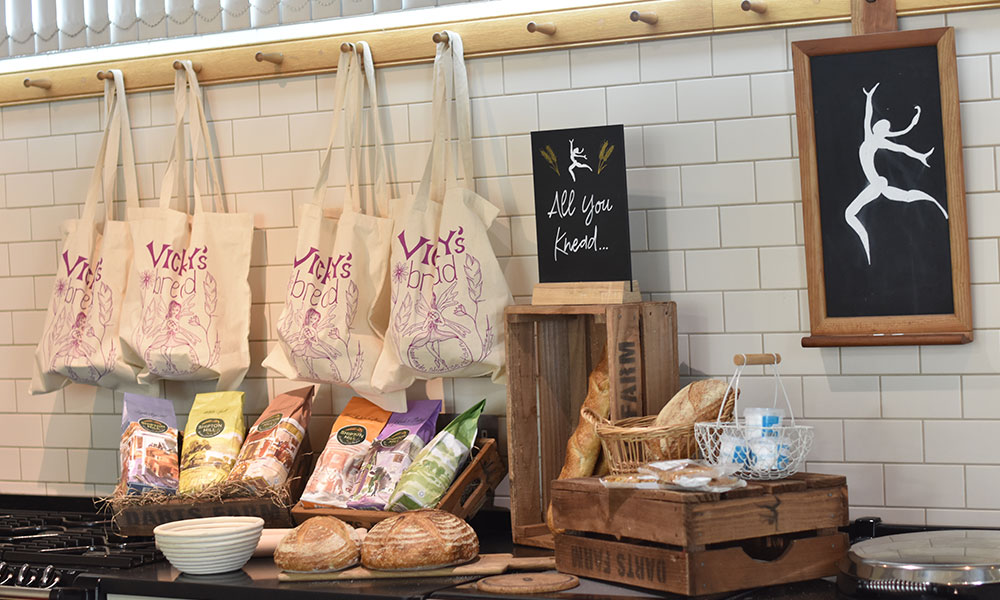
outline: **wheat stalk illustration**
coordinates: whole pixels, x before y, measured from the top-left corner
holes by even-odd
[[[558,160],[554,151],[549,144],[540,150],[540,152],[543,157],[547,162],[552,169],[560,176],[560,172],[558,166]]]
[[[602,145],[599,154],[599,162],[597,172],[599,175],[607,164],[608,159],[614,151],[615,147],[614,145],[609,145],[609,141],[605,140]]]

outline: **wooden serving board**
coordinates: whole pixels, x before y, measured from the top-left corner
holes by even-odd
[[[501,574],[509,570],[523,570],[530,571],[555,569],[555,560],[554,556],[515,558],[510,554],[482,554],[474,561],[458,566],[416,571],[386,571],[370,570],[363,567],[356,567],[337,572],[327,573],[295,573],[281,572],[278,577],[279,581],[291,582],[300,581],[322,581],[368,579],[417,578],[442,576],[491,575]]]

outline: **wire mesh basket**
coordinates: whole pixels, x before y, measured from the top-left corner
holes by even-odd
[[[778,389],[782,391],[789,414],[789,425],[782,424],[781,418],[750,421],[734,417],[732,421],[724,420],[721,411],[716,421],[696,423],[694,427],[695,438],[705,460],[712,464],[737,464],[739,469],[733,474],[744,479],[755,480],[776,480],[790,476],[801,469],[812,445],[815,430],[810,426],[796,425],[790,402],[777,369],[781,356],[777,354],[759,354],[755,355],[738,355],[734,357],[737,367],[728,387],[736,391],[736,407],[733,414],[738,416],[739,379],[746,364],[772,364],[775,378],[775,394],[774,405],[777,406]]]

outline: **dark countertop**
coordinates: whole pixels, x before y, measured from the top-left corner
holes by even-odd
[[[310,582],[281,582],[277,580],[278,570],[271,559],[252,559],[241,571],[219,575],[199,576],[182,574],[165,562],[129,570],[88,575],[79,583],[96,582],[103,600],[106,594],[129,594],[193,600],[216,600],[230,596],[244,600],[316,600],[321,597],[325,599],[462,599],[482,598],[518,600],[519,596],[483,594],[474,588],[475,577],[418,578],[389,580]],[[835,584],[831,581],[816,580],[714,596],[711,600],[836,600]],[[471,522],[480,537],[482,553],[512,552],[517,556],[530,556],[548,553],[540,549],[517,546],[511,544],[509,513],[502,511],[483,511]],[[540,598],[576,600],[655,598],[679,599],[688,597],[622,586],[581,578],[581,585],[571,591],[534,596]]]

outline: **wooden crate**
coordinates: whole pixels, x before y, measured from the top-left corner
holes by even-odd
[[[485,503],[488,497],[507,474],[507,469],[499,452],[496,440],[489,438],[480,438],[474,450],[475,454],[471,462],[455,480],[439,503],[437,508],[454,514],[464,519],[471,519]],[[391,511],[360,510],[341,508],[306,508],[300,501],[290,510],[296,525],[313,516],[333,516],[359,527],[369,528],[383,519],[399,514]]]
[[[160,503],[126,507],[114,515],[113,522],[122,535],[152,536],[155,527],[159,524],[186,519],[221,516],[258,516],[264,519],[266,528],[287,528],[293,526],[292,518],[288,507],[279,506],[269,499],[249,498],[224,499],[217,502],[194,503],[182,498],[171,498]],[[296,502],[303,491],[310,473],[313,459],[308,436],[304,440],[294,463],[287,484],[291,502]]]
[[[568,530],[554,538],[558,571],[685,595],[713,594],[834,575],[849,545],[847,536],[836,529],[848,524],[848,502],[846,480],[843,476],[800,473],[782,481],[750,483],[745,488],[722,494],[605,488],[596,477],[553,482],[553,518],[556,526]]]
[[[543,306],[521,305],[511,306],[506,309],[506,349],[508,376],[508,456],[510,472],[512,535],[515,543],[550,548],[554,547],[553,539],[544,522],[544,513],[549,501],[549,482],[559,475],[565,456],[565,445],[579,418],[579,409],[586,395],[588,375],[599,361],[606,342],[610,348],[611,406],[612,419],[657,413],[678,389],[676,306],[673,302],[645,302],[627,304]]]

